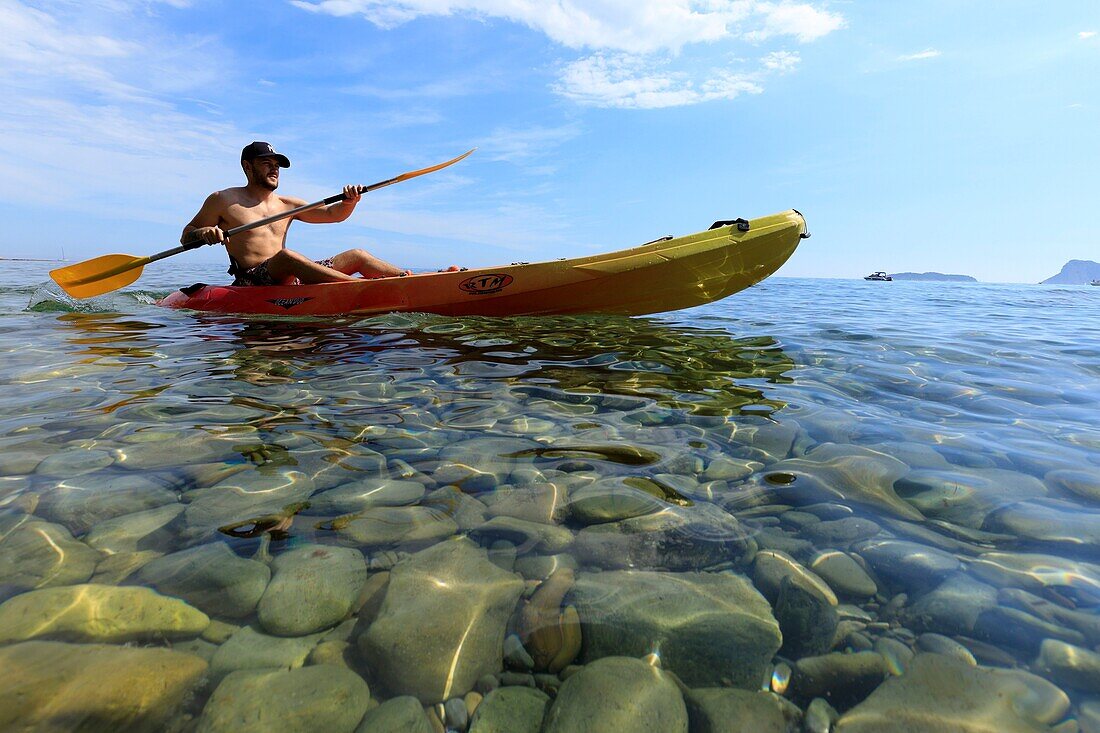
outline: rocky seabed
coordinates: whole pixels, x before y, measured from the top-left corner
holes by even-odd
[[[785,731],[1100,731],[1100,532],[1094,504],[1100,496],[1100,468],[1076,455],[1050,455],[1043,470],[897,439],[862,445],[810,439],[808,431],[761,420],[688,417],[625,430],[593,429],[583,441],[551,438],[537,419],[513,419],[509,438],[370,428],[356,442],[299,437],[241,448],[241,437],[157,429],[57,446],[5,440],[0,554],[0,730],[303,731],[523,733]],[[486,416],[463,414],[463,428]]]

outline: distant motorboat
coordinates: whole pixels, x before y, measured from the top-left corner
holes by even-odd
[[[1100,286],[1100,280],[1096,279],[1095,279],[1090,282],[1090,285],[1095,286]]]
[[[876,271],[871,274],[864,277],[865,280],[878,281],[892,281],[892,277],[885,272],[880,271]]]

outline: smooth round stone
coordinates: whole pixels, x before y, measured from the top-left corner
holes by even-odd
[[[31,515],[25,515],[12,523],[0,536],[0,585],[7,585],[19,589],[29,589],[69,585],[86,581],[91,577],[101,557],[99,552],[74,539],[67,529],[61,525],[32,520]]]
[[[162,648],[134,648],[110,645],[32,641],[0,648],[0,731],[67,731],[79,726],[107,731],[153,731],[166,729],[170,719],[199,685],[207,669],[207,663],[199,657]]]
[[[821,654],[830,650],[839,620],[835,606],[829,604],[816,589],[812,590],[806,588],[788,575],[782,579],[775,607],[775,616],[782,632],[783,644],[779,652],[788,659]]]
[[[472,532],[474,536],[492,541],[502,539],[513,543],[520,554],[532,551],[556,553],[566,550],[573,544],[574,535],[569,529],[555,525],[529,522],[511,517],[497,516],[482,524]]]
[[[411,696],[399,696],[385,701],[377,707],[367,712],[360,724],[356,729],[356,733],[435,733],[419,700]]]
[[[995,588],[979,581],[965,573],[955,573],[934,589],[916,600],[903,614],[910,625],[915,628],[951,635],[971,635],[980,615],[997,606],[997,592]]]
[[[341,541],[363,547],[406,546],[411,547],[427,545],[450,537],[458,532],[458,526],[450,516],[435,508],[423,506],[406,507],[379,507],[365,511],[356,518],[337,529]]]
[[[281,636],[302,636],[336,625],[349,615],[367,579],[367,565],[362,553],[354,549],[316,545],[303,545],[277,556],[271,566],[273,575],[257,606],[259,621],[267,632]]]
[[[264,563],[239,557],[224,542],[215,542],[191,548],[156,559],[143,566],[134,580],[154,587],[167,594],[179,597],[213,615],[230,618],[242,618],[252,613],[264,592],[271,577],[271,570]]]
[[[163,596],[147,588],[83,584],[63,587],[34,590],[14,597],[0,605],[0,642],[20,641],[39,638],[57,638],[87,642],[123,642],[161,638],[175,639],[196,637],[209,625],[210,619],[203,613],[178,599]]]
[[[336,515],[360,512],[373,507],[405,506],[417,503],[424,496],[424,486],[418,482],[382,478],[380,479],[366,479],[315,494],[309,497],[309,506],[303,513],[315,515]]]
[[[317,731],[350,731],[360,722],[369,707],[370,689],[360,676],[349,670],[330,665],[321,665],[289,670],[267,671],[238,671],[227,676],[218,686],[204,708],[197,730],[201,733],[213,733],[225,731],[265,733],[272,730],[288,733],[313,733]]]
[[[421,505],[438,511],[451,518],[460,530],[467,531],[479,526],[487,520],[488,516],[487,506],[478,500],[466,494],[453,486],[448,486],[432,492],[422,500]]]
[[[916,643],[919,650],[955,658],[973,666],[977,666],[977,661],[969,650],[961,644],[946,636],[934,633],[925,633],[918,637]]]
[[[606,731],[651,731],[655,733],[687,733],[689,721],[685,702],[675,682],[660,670],[637,659],[625,657],[605,657],[589,664],[564,682],[542,725],[541,733],[602,733]]]
[[[1035,663],[1036,667],[1055,682],[1068,687],[1093,693],[1100,691],[1100,654],[1090,650],[1054,639],[1044,639],[1041,644],[1039,654]]]
[[[41,449],[16,449],[6,448],[0,455],[0,476],[19,476],[31,474],[34,470],[43,460],[51,455],[51,451]]]
[[[731,731],[735,733],[787,733],[798,729],[802,716],[801,711],[794,705],[778,695],[765,691],[753,691],[725,688],[698,688],[686,691],[685,698],[693,731],[697,730],[712,733],[720,731]]]
[[[802,658],[795,663],[790,688],[795,695],[807,699],[821,696],[838,708],[846,708],[863,699],[889,676],[889,667],[886,659],[875,651],[848,653],[831,653],[820,656]]]
[[[868,598],[873,596],[879,591],[874,581],[850,555],[836,550],[828,550],[819,553],[811,560],[809,569],[824,580],[839,596],[850,598]]]
[[[183,459],[192,464],[206,464],[240,460],[243,456],[233,447],[242,441],[235,438],[231,440],[219,438],[198,430],[172,430],[146,429],[122,439],[126,444],[120,446],[116,455],[118,464],[133,471],[144,471],[160,469],[176,470]]]
[[[753,564],[753,582],[763,595],[773,603],[777,601],[782,581],[788,578],[807,591],[815,594],[830,605],[836,606],[839,602],[835,594],[826,582],[785,553],[772,550],[762,550],[756,554]]]
[[[1053,549],[1068,552],[1087,552],[1095,554],[1100,547],[1100,512],[1090,511],[1076,503],[1056,500],[1021,501],[990,513],[982,527],[986,530],[1011,535],[1034,544],[1046,545]]]
[[[160,478],[128,473],[102,472],[68,478],[57,483],[55,487],[42,493],[35,513],[50,521],[65,525],[75,534],[83,534],[102,521],[178,502],[176,490],[167,487],[166,481]]]
[[[936,654],[920,654],[914,657],[906,674],[886,681],[863,702],[845,713],[835,727],[836,733],[875,733],[886,730],[903,730],[918,733],[945,731],[1027,733],[1044,730],[1064,717],[1069,708],[1069,701],[1064,692],[1040,677],[1018,670],[1004,670],[976,667],[958,659]]]
[[[92,583],[108,585],[119,585],[141,568],[153,560],[163,556],[162,552],[151,550],[144,550],[132,552],[123,552],[105,556],[96,566],[95,571],[90,580]]]
[[[1073,629],[1083,634],[1088,646],[1100,645],[1100,615],[1095,614],[1094,609],[1074,610],[1046,600],[1023,590],[1012,588],[1005,588],[998,591],[998,601],[1003,605],[1026,611],[1049,622]]]
[[[579,574],[571,592],[580,617],[585,659],[593,660],[608,656],[641,657],[658,649],[664,667],[692,686],[718,686],[726,680],[746,689],[756,689],[781,643],[779,626],[766,599],[744,577],[728,573],[677,573],[642,571],[613,571]]]
[[[897,482],[895,489],[927,517],[940,519],[964,526],[980,528],[987,514],[1001,506],[1017,501],[1042,497],[1047,494],[1047,488],[1040,480],[1022,473],[997,468],[973,469],[955,468],[949,471],[913,471]]]
[[[569,498],[569,510],[573,519],[583,524],[589,525],[617,521],[660,511],[667,506],[666,502],[620,478],[610,478],[601,480],[572,492]]]
[[[538,689],[518,686],[514,687],[501,687],[490,691],[478,705],[472,717],[469,733],[538,733],[550,700],[546,694]]]
[[[874,570],[879,576],[907,588],[917,588],[933,586],[959,568],[960,562],[954,555],[916,543],[902,540],[883,539],[866,541],[853,546],[852,550],[860,555]]]
[[[763,469],[765,465],[757,461],[721,456],[711,461],[700,477],[705,481],[739,481],[746,478],[756,471]]]
[[[532,554],[516,558],[514,570],[527,580],[544,580],[560,568],[577,569],[577,562],[573,555],[567,554],[543,555],[536,555]]]
[[[83,538],[85,543],[98,550],[111,553],[136,552],[140,550],[166,550],[172,538],[170,532],[162,530],[184,511],[184,505],[175,502],[151,509],[117,517],[97,523]]]
[[[974,626],[974,636],[1002,647],[1021,649],[1033,654],[1037,651],[1042,640],[1049,638],[1057,639],[1075,644],[1084,644],[1084,636],[1075,630],[1053,623],[1048,622],[1019,609],[997,606],[981,613]]]
[[[466,539],[455,539],[421,551],[394,566],[381,608],[357,643],[361,656],[380,682],[394,694],[413,694],[426,703],[440,702],[470,692],[479,677],[500,671],[506,627],[523,589],[523,582],[514,574],[503,571],[488,560],[486,551]]]
[[[894,675],[904,674],[915,653],[907,646],[898,640],[887,637],[881,637],[874,642],[873,650],[883,656],[887,661],[890,672]]]
[[[115,462],[115,457],[111,452],[103,450],[79,448],[69,448],[48,456],[41,461],[33,470],[36,475],[44,477],[65,479],[97,471],[111,465]]]
[[[1083,605],[1095,605],[1100,602],[1100,565],[1072,560],[1055,555],[1031,553],[989,552],[981,555],[969,563],[969,572],[978,578],[998,587],[1015,587],[1039,593],[1049,588],[1063,595],[1068,594],[1082,601]]]
[[[1100,505],[1100,469],[1058,469],[1047,473],[1044,478],[1049,485]]]
[[[488,513],[493,516],[507,516],[526,521],[547,524],[559,522],[567,513],[568,492],[564,483],[544,482],[528,483],[521,488],[509,488],[501,487],[493,491],[482,494],[480,498],[488,507]]]
[[[212,487],[188,491],[184,498],[189,503],[183,515],[185,535],[192,538],[214,535],[219,528],[255,518],[282,514],[290,507],[306,500],[315,490],[312,480],[302,472],[291,469],[280,468],[261,471],[255,470],[239,473]]]
[[[671,505],[661,512],[585,527],[575,537],[574,552],[579,561],[606,568],[619,569],[623,568],[687,570],[702,568],[728,561],[743,563],[756,552],[756,544],[749,532],[731,515],[710,503],[684,507]]]
[[[299,637],[279,637],[268,635],[251,626],[245,626],[236,631],[220,645],[211,661],[210,678],[217,680],[234,671],[262,669],[293,669],[303,666],[312,651],[320,642],[324,635],[320,633]]]
[[[803,535],[819,547],[846,547],[854,542],[872,538],[881,531],[881,527],[876,523],[870,520],[858,517],[849,517],[836,520],[821,521],[803,528]]]

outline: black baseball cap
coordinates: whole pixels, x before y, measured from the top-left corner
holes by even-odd
[[[254,141],[243,148],[241,155],[241,161],[250,161],[257,158],[264,157],[274,157],[282,168],[290,168],[290,161],[286,156],[276,151],[268,142]]]

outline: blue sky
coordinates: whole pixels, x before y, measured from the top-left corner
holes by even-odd
[[[992,282],[1034,282],[1055,274],[1069,258],[1100,260],[1097,171],[1100,165],[1100,1],[928,0],[918,3],[877,0],[269,0],[262,2],[207,0],[0,0],[0,216],[0,256],[87,258],[111,252],[145,255],[168,249],[209,191],[242,183],[238,150],[252,139],[268,140],[293,160],[279,190],[313,201],[336,192],[347,182],[369,183],[479,147],[475,155],[449,170],[370,194],[348,223],[326,226],[293,225],[289,245],[316,258],[356,245],[407,266],[484,265],[588,254],[706,228],[711,221],[799,208],[814,232],[779,274],[812,277],[858,277],[872,270],[962,272]],[[222,252],[208,249],[182,255],[191,262],[218,262]]]

